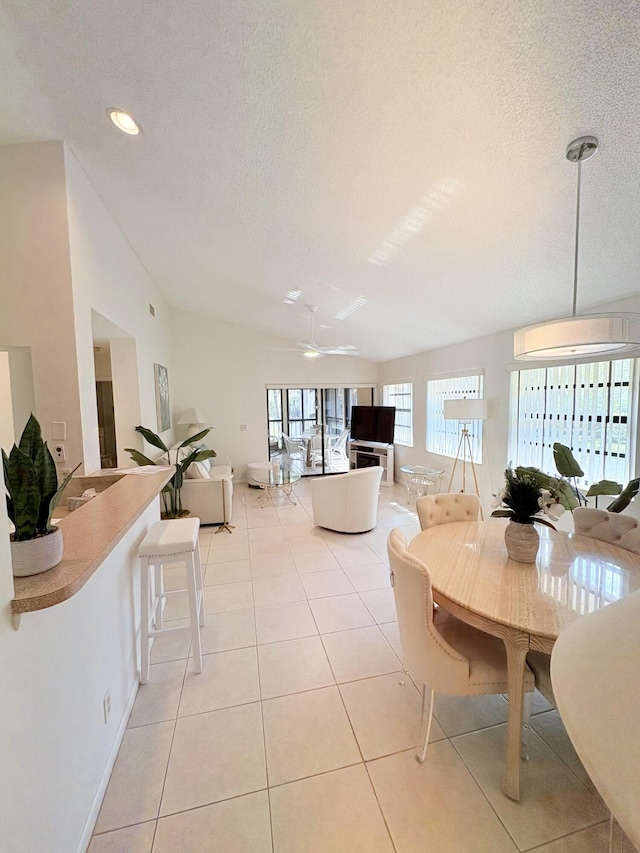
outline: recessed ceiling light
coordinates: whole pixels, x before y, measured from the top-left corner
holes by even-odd
[[[115,126],[121,131],[129,135],[139,135],[142,129],[135,119],[127,113],[121,110],[115,108],[111,108],[107,111],[109,117]]]

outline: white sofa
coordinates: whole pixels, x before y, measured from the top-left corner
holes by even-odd
[[[335,531],[349,533],[361,533],[374,529],[377,519],[377,510],[379,490],[384,469],[378,466],[352,470],[344,474],[312,479],[311,486],[312,509],[314,524]]]
[[[204,462],[191,464],[185,473],[181,494],[183,507],[190,511],[191,516],[199,518],[201,525],[218,524],[231,521],[233,505],[233,490],[232,469],[230,464],[215,464],[215,458]],[[170,447],[170,459],[175,462],[178,445]],[[194,449],[188,446],[180,451],[181,458],[185,458]],[[223,512],[223,488],[226,511],[226,519]]]

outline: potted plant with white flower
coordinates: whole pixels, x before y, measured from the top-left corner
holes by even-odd
[[[509,557],[517,562],[530,563],[535,562],[539,545],[539,535],[533,524],[541,524],[555,529],[554,525],[547,518],[557,521],[564,510],[557,495],[551,491],[541,489],[535,476],[523,469],[512,470],[509,466],[505,472],[505,486],[496,498],[494,505],[500,507],[492,513],[493,517],[509,518],[510,522],[505,531],[505,542]]]

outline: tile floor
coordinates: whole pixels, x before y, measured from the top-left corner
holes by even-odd
[[[194,674],[187,634],[158,640],[153,650],[150,682],[140,687],[89,849],[91,853],[268,853],[426,851],[430,853],[604,853],[608,848],[608,815],[575,754],[557,714],[538,693],[534,699],[529,762],[523,765],[523,798],[518,805],[501,794],[507,703],[504,697],[438,698],[428,759],[422,766],[413,759],[419,728],[420,695],[410,680],[400,686],[401,654],[385,554],[389,529],[402,525],[409,539],[420,529],[403,487],[382,488],[377,529],[367,534],[347,536],[313,527],[308,482],[297,485],[297,507],[278,496],[268,508],[258,508],[256,491],[239,486],[234,496],[233,535],[202,528],[207,625],[203,630],[204,672]],[[165,615],[179,625],[188,612],[178,596],[171,598]],[[167,587],[180,587],[180,568],[166,571]],[[634,850],[618,833],[619,850]]]

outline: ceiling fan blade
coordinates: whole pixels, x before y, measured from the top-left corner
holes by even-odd
[[[353,356],[358,354],[358,350],[354,347],[355,348],[337,347],[333,348],[329,347],[321,347],[317,349],[320,353],[328,355],[338,355]]]

